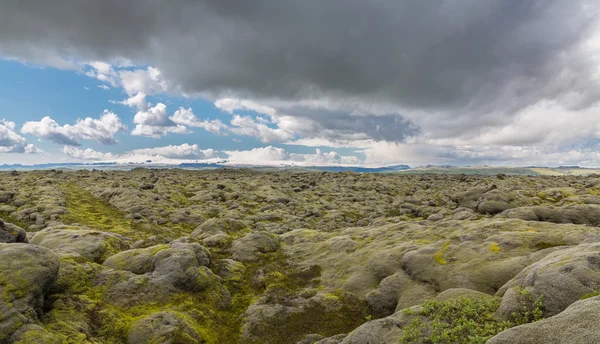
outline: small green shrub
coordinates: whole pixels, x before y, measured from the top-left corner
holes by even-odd
[[[541,300],[528,314],[511,321],[499,321],[494,318],[494,313],[500,305],[500,299],[494,298],[487,299],[483,298],[477,299],[460,298],[444,301],[429,301],[423,304],[423,309],[419,311],[405,310],[405,314],[418,316],[413,319],[410,325],[405,327],[400,343],[408,343],[418,341],[425,343],[440,344],[462,343],[469,344],[482,344],[498,333],[514,326],[541,319]]]

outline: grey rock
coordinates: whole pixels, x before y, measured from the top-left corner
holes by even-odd
[[[586,294],[600,290],[600,243],[582,244],[554,252],[537,262],[532,264],[524,269],[498,291],[497,295],[504,297],[498,310],[498,315],[505,318],[513,312],[519,311],[525,305],[531,306],[534,301],[541,297],[543,302],[545,316],[552,316],[559,313]],[[523,294],[527,294],[525,300]]]
[[[205,343],[205,340],[185,321],[173,313],[165,312],[160,312],[148,316],[140,320],[133,325],[127,339],[128,344],[162,343],[167,344],[185,343],[196,344]]]
[[[452,200],[460,206],[469,208],[476,209],[480,201],[480,198],[487,192],[497,188],[494,184],[490,186],[481,186],[475,187],[464,192],[459,193],[452,196]]]
[[[275,252],[280,248],[280,242],[276,235],[266,232],[254,232],[234,241],[231,250],[233,259],[244,262],[253,262],[259,260],[264,253]]]
[[[600,318],[600,296],[587,299],[575,302],[558,315],[532,323],[519,326],[509,329],[498,334],[489,340],[486,344],[589,344],[600,343],[600,331],[598,331],[598,322]]]
[[[27,233],[21,228],[15,225],[8,223],[4,223],[0,218],[0,243],[27,243],[28,241],[27,237]]]
[[[33,245],[21,243],[0,244],[0,296],[0,342],[6,342],[9,336],[16,332],[23,325],[36,323],[41,315],[44,301],[44,297],[46,293],[58,277],[59,265],[60,265],[58,257],[48,249]]]
[[[217,234],[236,234],[243,233],[249,231],[248,226],[244,222],[237,220],[233,219],[221,218],[214,218],[206,221],[200,225],[191,233],[191,237],[195,239],[201,240]]]
[[[72,253],[76,253],[96,263],[101,263],[107,258],[116,253],[130,248],[130,240],[118,234],[84,229],[68,229],[69,227],[61,227],[57,228],[51,228],[45,229],[39,232],[32,238],[31,243],[48,248],[57,252]]]

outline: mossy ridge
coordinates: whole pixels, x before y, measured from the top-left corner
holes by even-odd
[[[316,267],[311,269],[300,271],[290,264],[285,254],[278,251],[266,254],[259,261],[245,264],[245,271],[241,281],[230,281],[224,284],[232,296],[231,308],[226,311],[221,311],[216,314],[219,325],[215,330],[220,343],[239,343],[243,320],[241,316],[251,304],[255,302],[260,297],[268,293],[274,300],[297,294],[303,289],[310,286],[315,286],[319,284],[320,269]],[[213,253],[213,257],[217,256],[226,257],[226,248],[219,248]],[[260,270],[264,276],[258,284],[255,278]]]
[[[9,213],[4,211],[0,211],[0,217],[3,221],[11,223],[24,229],[26,229],[35,222],[32,221],[23,219],[24,220],[20,220],[14,217]]]
[[[62,216],[61,219],[65,224],[80,224],[97,230],[110,232],[120,234],[133,239],[141,239],[158,233],[151,232],[132,221],[126,220],[120,211],[102,200],[96,197],[88,191],[73,183],[60,185],[66,199],[68,213]]]
[[[351,331],[372,318],[365,301],[362,301],[351,295],[341,291],[336,291],[325,296],[326,302],[333,302],[339,306],[334,309],[327,309],[327,307],[319,303],[313,303],[308,307],[299,312],[292,313],[285,317],[279,317],[275,318],[270,322],[262,324],[260,333],[257,334],[258,340],[251,340],[246,343],[251,344],[260,344],[264,343],[275,344],[281,344],[294,343],[302,339],[303,335],[314,333],[327,337],[343,333],[347,333]]]
[[[67,256],[62,257],[63,273],[57,282],[47,306],[50,310],[42,320],[45,330],[61,339],[65,343],[122,343],[126,341],[131,326],[137,321],[151,314],[163,311],[168,311],[182,318],[208,343],[238,343],[240,339],[243,312],[262,295],[267,291],[274,297],[284,297],[284,295],[293,295],[308,286],[318,283],[319,268],[313,268],[306,271],[298,271],[287,262],[287,257],[281,253],[275,252],[264,256],[262,260],[246,265],[246,271],[242,281],[233,281],[225,285],[232,295],[231,308],[223,309],[220,304],[219,294],[213,289],[198,293],[179,293],[161,302],[152,302],[126,307],[115,306],[106,302],[107,291],[105,286],[93,286],[95,278],[102,268],[99,264],[82,261],[75,257]],[[257,283],[253,280],[259,270],[264,272],[262,283]],[[79,328],[89,328],[90,335],[82,334]],[[344,329],[349,330],[355,327],[354,323]]]
[[[49,300],[51,309],[42,319],[45,330],[59,337],[63,343],[126,343],[130,329],[134,323],[152,314],[164,311],[170,312],[185,320],[187,324],[205,340],[207,344],[232,343],[236,341],[229,341],[222,336],[223,332],[230,329],[222,329],[228,324],[229,312],[220,308],[218,293],[211,289],[198,293],[178,293],[161,302],[151,302],[130,306],[118,306],[106,303],[106,287],[90,285],[84,293],[78,295],[66,294],[53,294]],[[86,333],[82,333],[82,329],[87,329]]]

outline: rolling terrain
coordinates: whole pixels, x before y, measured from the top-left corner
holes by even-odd
[[[405,172],[381,173],[332,172],[295,170],[280,171],[225,168],[202,170],[136,168],[130,171],[108,170],[52,170],[0,172],[0,343],[297,343],[302,344],[431,343],[594,343],[600,341],[596,321],[600,314],[600,179],[597,175],[580,176],[577,168],[531,169],[541,176],[492,168],[487,175],[465,173],[447,174]]]

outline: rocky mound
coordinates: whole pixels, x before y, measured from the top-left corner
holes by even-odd
[[[0,343],[243,343],[298,344],[475,343],[594,343],[600,339],[595,324],[600,288],[600,231],[600,184],[595,178],[581,177],[464,176],[296,172],[261,172],[239,169],[201,171],[136,169],[132,171],[37,171],[0,175]]]

